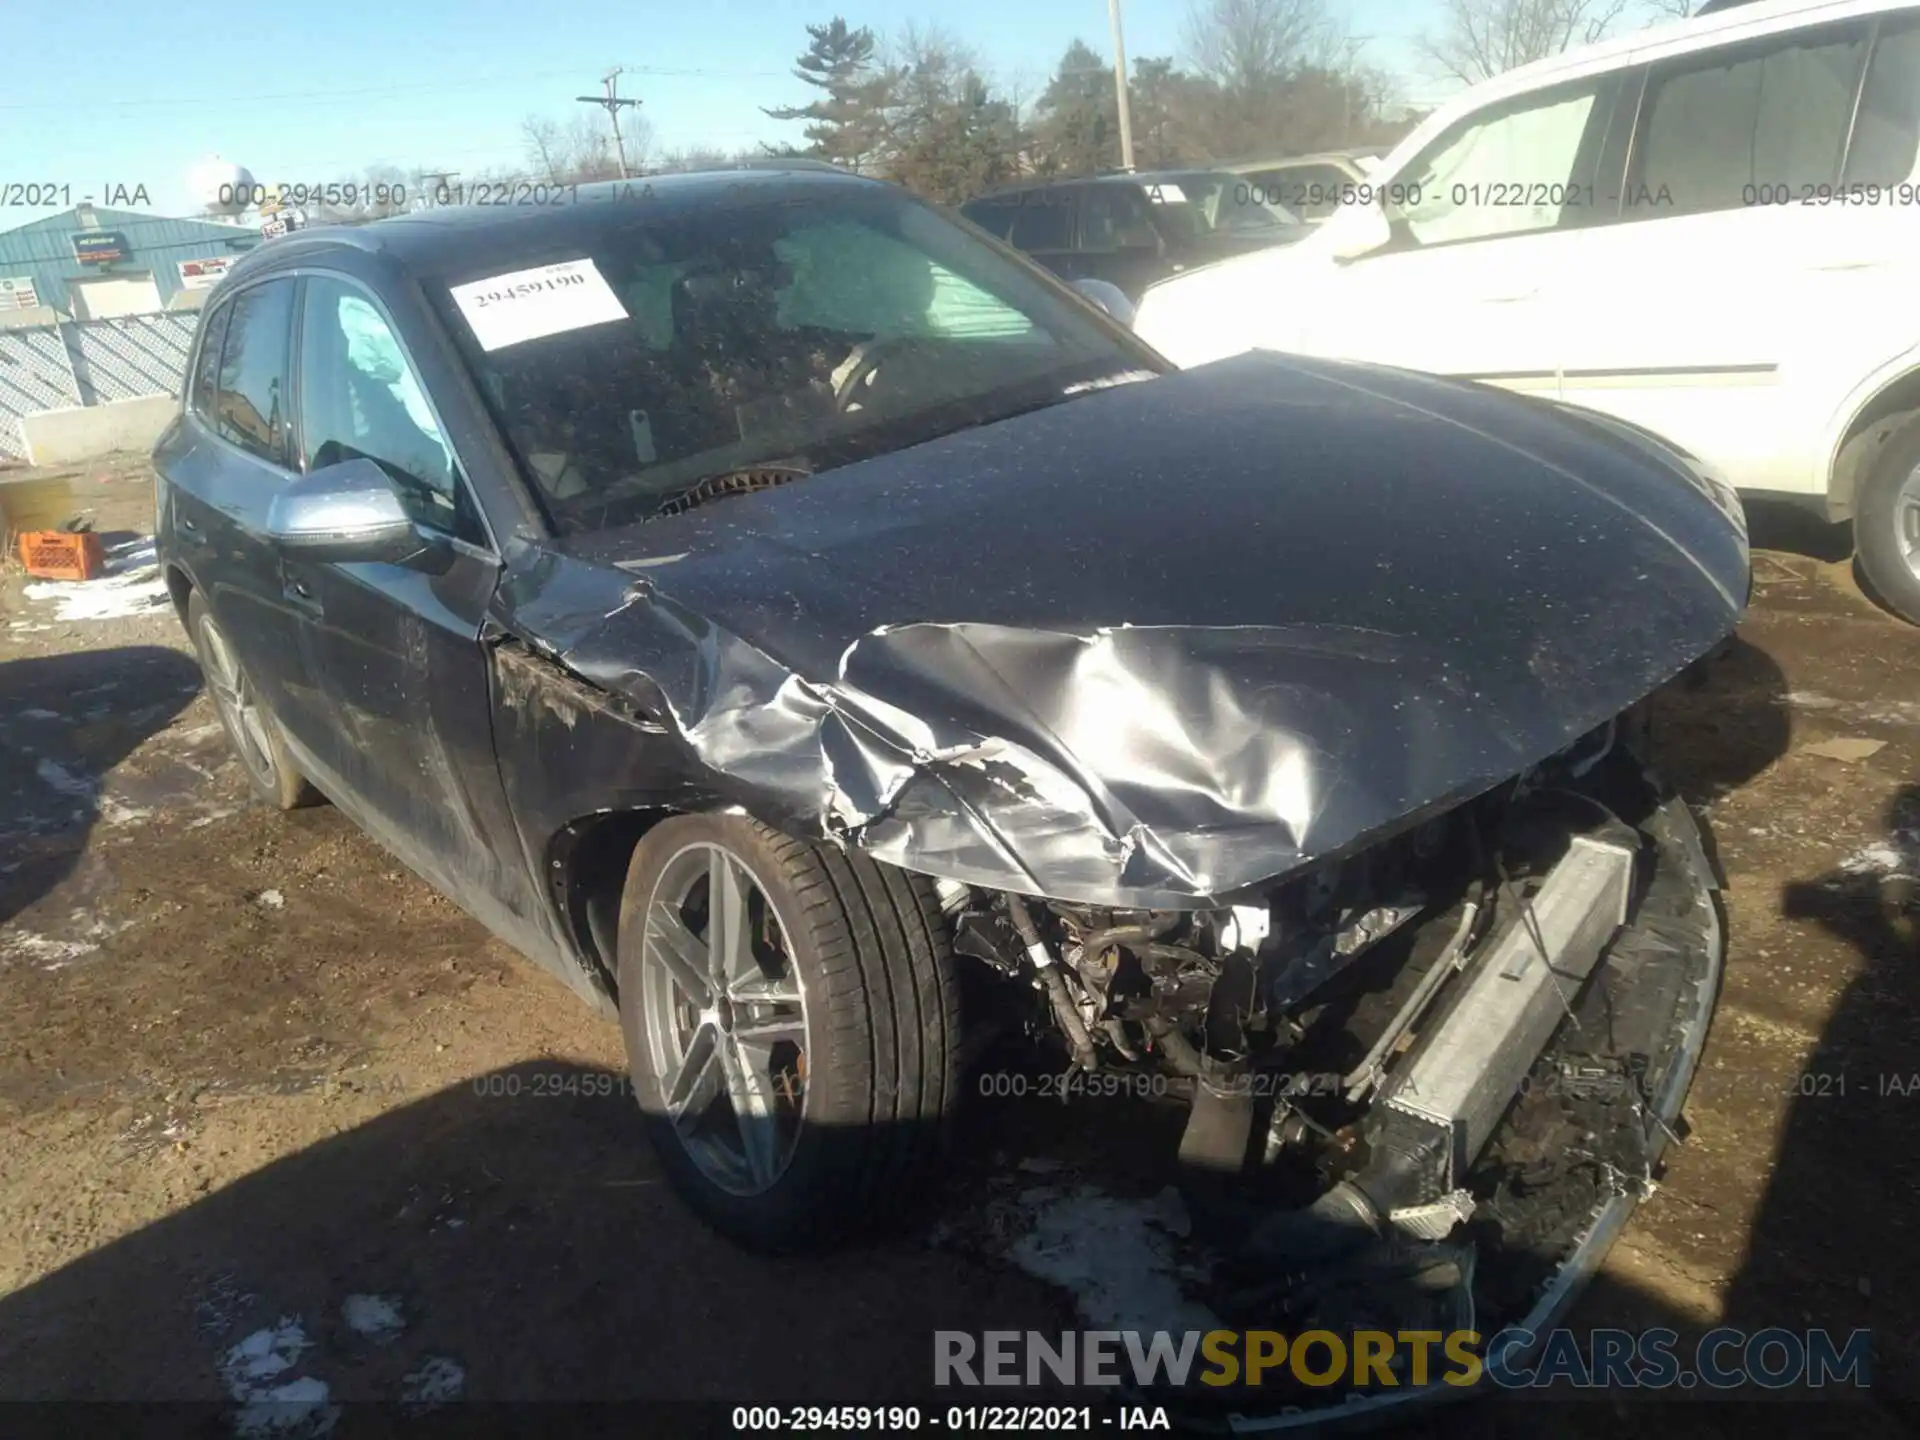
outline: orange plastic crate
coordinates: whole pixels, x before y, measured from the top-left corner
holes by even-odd
[[[40,578],[62,580],[90,580],[104,571],[104,551],[98,535],[91,533],[73,533],[62,531],[34,531],[23,533],[19,539],[20,556],[27,573]]]

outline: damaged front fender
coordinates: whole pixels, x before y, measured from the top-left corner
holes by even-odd
[[[562,551],[532,548],[511,560],[496,603],[500,622],[592,686],[624,698],[676,741],[675,773],[649,788],[715,794],[788,832],[832,840],[908,869],[1026,895],[1137,909],[1212,909],[1237,892],[1381,838],[1520,773],[1612,719],[1719,643],[1739,621],[1747,586],[1745,537],[1681,470],[1648,451],[1471,387],[1392,372],[1246,357],[951,436]],[[1307,480],[1262,462],[1261,436],[1312,409],[1311,443],[1328,464]],[[1168,441],[1199,428],[1210,437],[1208,475]],[[1185,490],[1168,503],[1168,478],[1186,465]]]

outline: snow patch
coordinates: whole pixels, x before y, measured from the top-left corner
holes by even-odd
[[[409,1373],[403,1379],[401,1398],[403,1405],[415,1409],[427,1409],[460,1398],[464,1388],[464,1369],[456,1361],[443,1357],[430,1357],[416,1370]]]
[[[257,903],[266,908],[275,910],[283,908],[285,903],[285,898],[282,892],[276,888],[270,888],[260,892],[254,897]],[[372,1297],[350,1297],[350,1299],[364,1299]]]
[[[240,1408],[233,1420],[236,1433],[247,1440],[257,1437],[320,1436],[330,1432],[339,1417],[339,1407],[328,1404],[329,1390],[325,1382],[309,1377],[281,1380],[311,1345],[297,1317],[283,1317],[274,1325],[246,1336],[224,1353],[219,1368],[222,1381]]]
[[[1839,867],[1844,874],[1888,878],[1920,878],[1920,829],[1896,831],[1888,840],[1874,842],[1860,848],[1842,860]]]
[[[388,1341],[399,1335],[404,1328],[404,1321],[399,1302],[390,1297],[367,1294],[348,1295],[342,1305],[342,1316],[348,1327],[358,1335],[380,1342]]]
[[[49,970],[57,970],[97,951],[97,944],[79,940],[57,939],[28,931],[16,931],[0,937],[0,955],[8,959],[25,959]]]
[[[24,718],[38,720],[57,720],[61,718],[57,712],[37,707],[23,710],[18,713]]]
[[[99,821],[109,826],[132,823],[149,818],[151,811],[128,805],[104,793],[99,782],[91,777],[77,773],[50,759],[41,759],[36,766],[36,774],[41,781],[63,797],[87,801],[94,805]]]
[[[42,581],[25,586],[26,598],[53,602],[57,607],[56,618],[61,621],[107,620],[141,615],[163,608],[171,602],[165,580],[160,574],[154,542],[150,538],[126,542],[110,548],[105,574],[88,581]]]
[[[1043,1186],[1022,1191],[1015,1202],[1029,1229],[1006,1253],[1021,1270],[1072,1293],[1082,1317],[1094,1326],[1124,1330],[1212,1330],[1220,1323],[1207,1307],[1189,1298],[1184,1283],[1203,1279],[1205,1273],[1181,1262],[1176,1241],[1190,1234],[1191,1224],[1177,1192],[1170,1187],[1149,1200],[1120,1199],[1083,1184],[1070,1192]]]

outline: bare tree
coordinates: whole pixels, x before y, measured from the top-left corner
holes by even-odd
[[[1182,35],[1192,71],[1230,93],[1252,93],[1307,67],[1330,68],[1341,38],[1339,27],[1329,18],[1322,0],[1191,0]]]
[[[1677,20],[1691,17],[1702,0],[1646,0],[1646,7],[1651,21],[1657,23],[1662,21]]]
[[[1628,0],[1445,0],[1442,28],[1419,39],[1421,51],[1448,74],[1470,84],[1604,37],[1628,8]]]
[[[564,141],[559,123],[547,117],[528,116],[523,122],[522,131],[530,164],[535,173],[548,182],[558,182],[562,177],[564,166]]]
[[[529,116],[521,126],[529,170],[533,178],[552,184],[582,183],[617,178],[621,174],[608,126],[595,115],[581,112],[570,117],[564,125],[548,117]],[[630,168],[643,168],[651,146],[652,130],[643,117],[634,115],[624,123],[623,139]]]

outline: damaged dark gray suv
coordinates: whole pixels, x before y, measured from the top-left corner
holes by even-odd
[[[1220,1214],[1247,1314],[1291,1324],[1462,1303],[1518,1321],[1560,1301],[1646,1186],[1688,1083],[1718,985],[1722,929],[1694,819],[1645,767],[1641,701],[1728,636],[1748,597],[1746,530],[1732,493],[1685,457],[1618,423],[1459,382],[1260,352],[1179,374],[1074,292],[899,190],[859,178],[767,169],[613,184],[554,207],[439,211],[274,241],[239,262],[205,309],[182,414],[157,445],[159,551],[228,733],[255,789],[281,808],[326,796],[435,885],[622,1025],[645,1121],[671,1180],[708,1221],[746,1244],[781,1249],[830,1240],[891,1209],[939,1155],[979,1005],[1007,1009],[1079,1070],[1163,1073],[1190,1109],[1181,1158],[1232,1183]]]

